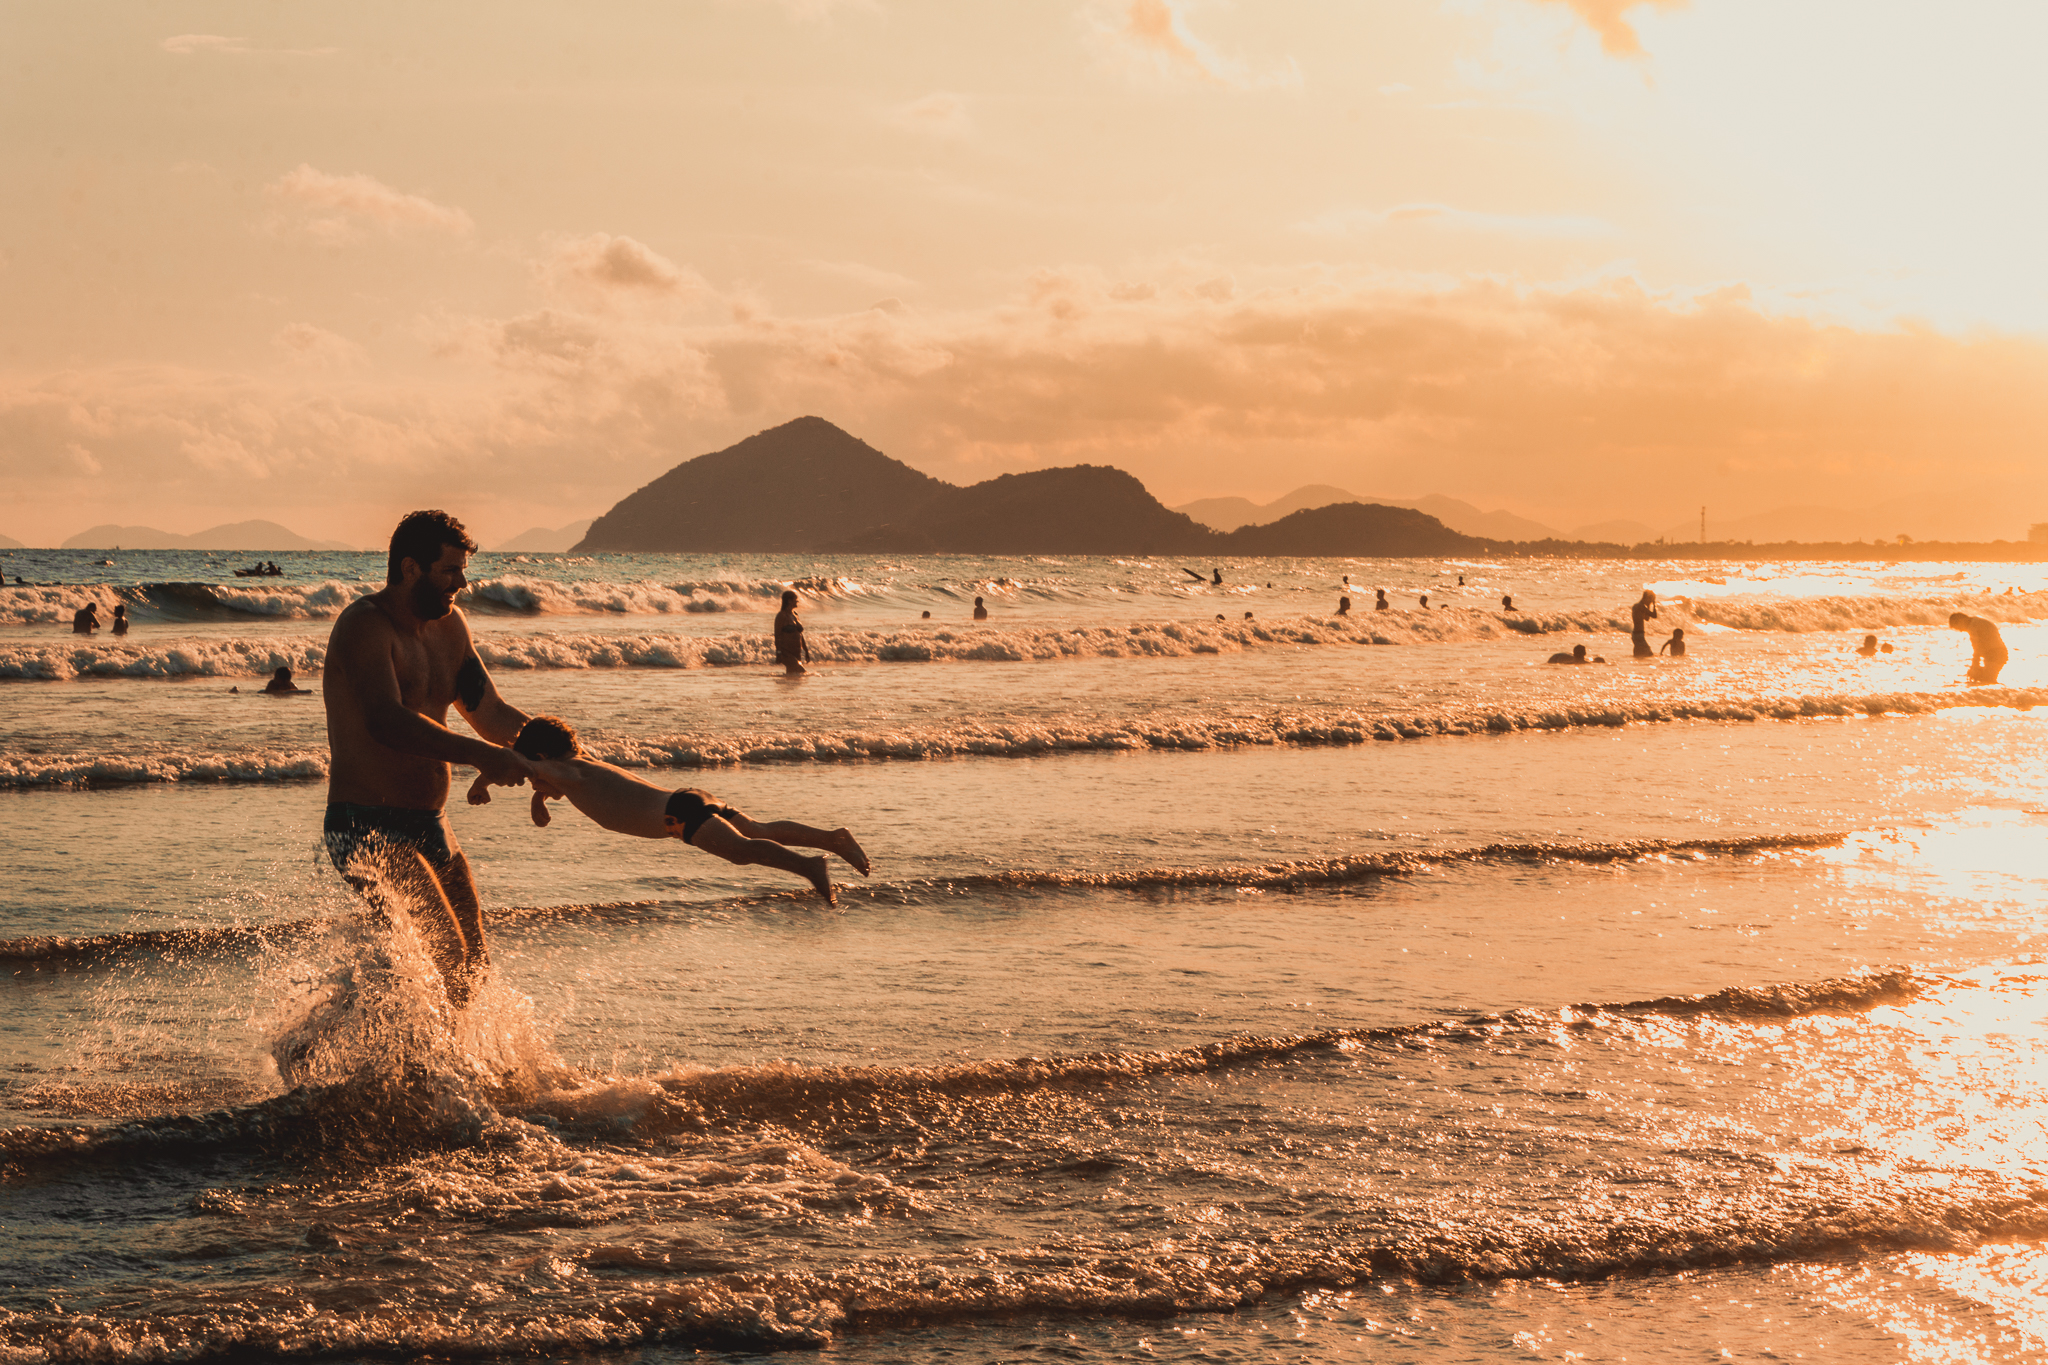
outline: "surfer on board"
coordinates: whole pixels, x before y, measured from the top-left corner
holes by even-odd
[[[456,518],[437,510],[410,513],[392,533],[385,588],[348,606],[337,619],[328,641],[323,692],[331,757],[324,831],[328,856],[353,889],[385,920],[410,917],[437,966],[447,999],[458,1011],[469,1003],[490,964],[479,898],[471,868],[447,823],[444,809],[454,762],[477,768],[484,783],[517,787],[531,775],[528,762],[507,746],[529,718],[500,697],[475,650],[466,619],[453,602],[467,583],[465,568],[477,546]],[[458,734],[446,725],[453,705],[482,739]]]

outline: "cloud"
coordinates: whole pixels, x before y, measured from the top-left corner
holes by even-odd
[[[1625,57],[1639,57],[1645,55],[1638,36],[1623,16],[1628,10],[1647,4],[1656,9],[1667,10],[1683,8],[1688,0],[1545,0],[1546,3],[1566,5],[1599,36],[1604,51],[1611,55]]]
[[[929,137],[957,140],[972,136],[973,128],[964,97],[946,92],[934,92],[890,109],[885,118],[894,127]]]
[[[164,38],[159,45],[163,51],[177,55],[190,55],[201,52],[228,54],[241,54],[250,51],[244,38],[205,34],[187,34]]]
[[[340,49],[333,47],[302,49],[262,49],[250,47],[246,38],[207,34],[185,34],[164,38],[159,44],[161,51],[180,56],[190,56],[203,53],[224,56],[326,56],[336,54]]]
[[[2022,508],[2047,502],[2048,344],[1998,336],[1947,337],[1926,329],[1860,330],[1767,313],[1736,288],[1697,298],[1652,295],[1627,282],[1553,291],[1477,283],[1451,289],[1327,283],[1257,291],[1189,276],[1151,288],[1048,270],[1000,306],[950,313],[875,309],[824,317],[676,321],[669,315],[557,307],[448,324],[444,351],[467,379],[434,387],[395,377],[109,371],[0,382],[0,446],[16,453],[0,491],[47,523],[84,501],[123,521],[161,507],[247,507],[252,486],[310,507],[501,506],[513,530],[567,509],[597,511],[679,461],[806,412],[823,414],[894,456],[953,480],[1090,461],[1127,467],[1166,499],[1321,481],[1391,495],[1445,492],[1572,524],[1709,501],[1732,516],[1781,504],[1869,502],[1967,482],[2014,490],[1987,503],[1981,535],[2022,535]],[[324,336],[286,329],[314,352]]]
[[[1408,203],[1385,209],[1339,209],[1297,223],[1298,230],[1322,236],[1349,236],[1390,227],[1416,226],[1444,230],[1508,235],[1526,238],[1575,239],[1614,237],[1616,228],[1601,219],[1562,215],[1512,215],[1477,212],[1439,203]]]
[[[1099,49],[1134,74],[1158,79],[1192,78],[1238,90],[1300,86],[1301,74],[1291,59],[1260,70],[1224,54],[1194,34],[1185,17],[1186,0],[1092,0],[1082,12]]]
[[[366,357],[361,347],[344,337],[311,324],[301,322],[287,325],[272,336],[272,345],[293,362],[325,369],[346,368],[360,364]]]
[[[570,277],[605,290],[641,291],[656,294],[676,293],[689,287],[696,278],[634,238],[599,233],[588,236],[557,240],[547,269],[558,277]]]
[[[325,173],[303,163],[267,187],[266,193],[277,210],[267,224],[272,231],[301,235],[328,246],[339,246],[358,240],[370,230],[394,237],[402,232],[421,231],[464,237],[474,229],[470,216],[460,209],[437,204],[426,198],[397,191],[366,174],[338,175]]]
[[[804,267],[825,276],[876,291],[907,292],[916,289],[916,281],[897,273],[856,261],[838,261],[810,258],[796,262]]]

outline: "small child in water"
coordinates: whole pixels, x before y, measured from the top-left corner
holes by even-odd
[[[838,903],[824,857],[799,855],[785,845],[818,849],[838,855],[866,877],[871,862],[848,830],[827,831],[788,821],[761,823],[695,789],[664,790],[609,764],[583,758],[573,729],[558,718],[538,715],[527,721],[511,747],[533,763],[531,818],[538,827],[551,823],[546,801],[564,798],[599,825],[615,832],[646,838],[677,838],[736,865],[763,864],[806,878],[830,905]],[[482,775],[467,794],[471,805],[482,805],[491,799]]]

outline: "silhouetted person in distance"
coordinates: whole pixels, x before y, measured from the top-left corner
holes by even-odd
[[[1340,616],[1345,616],[1350,614],[1352,605],[1351,597],[1343,595],[1340,599],[1336,614]]]
[[[293,679],[293,670],[288,666],[279,666],[263,689],[264,693],[270,695],[294,695],[307,693],[308,689],[298,688]]]
[[[1382,589],[1375,589],[1376,595],[1375,610],[1382,611],[1391,609],[1386,594],[1386,590]]]
[[[1429,607],[1429,599],[1427,593],[1422,593],[1419,599],[1421,609],[1427,610]]]
[[[780,609],[773,622],[773,637],[777,663],[784,665],[786,678],[807,674],[804,664],[809,658],[808,646],[804,636],[804,628],[797,617],[798,595],[792,590],[785,590],[781,596]]]
[[[1220,570],[1220,566],[1212,569],[1212,585],[1218,586],[1222,585],[1223,581]]]
[[[1563,652],[1555,653],[1546,661],[1551,664],[1584,665],[1589,663],[1587,647],[1582,644],[1576,646],[1569,653]]]
[[[1254,619],[1254,613],[1249,610],[1244,613],[1244,619],[1249,620]]]
[[[1502,609],[1507,612],[1514,612],[1518,610],[1514,605],[1512,595],[1504,595],[1501,600]]]
[[[110,632],[118,637],[129,633],[130,623],[125,610],[125,604],[116,604]]]
[[[1646,633],[1648,620],[1657,618],[1655,591],[1645,590],[1641,598],[1631,607],[1633,655],[1637,658],[1655,657],[1655,652],[1649,644]]]
[[[922,612],[921,619],[926,620],[931,619],[931,613],[928,609]]]
[[[1957,612],[1950,615],[1949,624],[1952,629],[1967,631],[1972,642],[1973,654],[1965,680],[1973,684],[1985,685],[1996,684],[2000,673],[2008,658],[2007,650],[1997,626],[1988,619]]]
[[[75,611],[73,619],[73,629],[76,634],[88,635],[99,628],[101,623],[98,617],[98,607],[96,602],[88,602],[85,606]]]
[[[975,621],[982,621],[988,619],[989,614],[980,595],[974,598],[974,604],[972,616]]]
[[[1881,652],[1888,654],[1894,652],[1894,645],[1889,642],[1885,642],[1880,647]]]
[[[1670,639],[1665,642],[1659,649],[1659,654],[1667,652],[1674,658],[1680,658],[1686,656],[1686,644],[1683,628],[1675,628]]]
[[[1879,647],[1878,637],[1873,634],[1866,634],[1861,644],[1855,652],[1859,655],[1866,658],[1873,657],[1878,653]]]
[[[1464,575],[1460,574],[1458,577],[1458,586],[1462,587],[1466,585]]]

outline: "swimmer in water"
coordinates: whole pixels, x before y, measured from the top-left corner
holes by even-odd
[[[298,695],[307,693],[309,689],[298,688],[293,679],[293,670],[288,666],[279,666],[263,689],[266,695]]]
[[[90,634],[100,628],[101,623],[99,619],[97,602],[89,601],[86,605],[76,611],[73,620],[73,629],[76,634]]]
[[[1512,595],[1504,595],[1501,600],[1502,608],[1504,612],[1516,612],[1517,610],[1513,601]]]
[[[804,665],[810,658],[803,627],[797,616],[798,596],[793,590],[785,590],[781,596],[781,608],[773,622],[773,636],[776,653],[776,662],[785,666],[785,677],[801,676],[808,672]]]
[[[1551,664],[1576,665],[1584,665],[1595,661],[1587,659],[1588,651],[1584,644],[1576,645],[1570,653],[1563,652],[1555,653],[1546,661]]]
[[[1680,658],[1686,656],[1686,645],[1683,628],[1675,628],[1670,639],[1665,642],[1659,649],[1660,654],[1668,651],[1672,658]]]
[[[125,604],[117,604],[114,608],[114,614],[111,626],[112,635],[122,636],[128,633],[130,626],[130,622],[126,612]]]
[[[1391,609],[1384,588],[1375,589],[1376,594],[1375,611],[1383,611]]]
[[[1350,596],[1342,596],[1336,611],[1337,615],[1342,616],[1349,615],[1351,611],[1352,603]]]
[[[1429,598],[1427,593],[1422,593],[1419,599],[1420,605],[1420,609],[1427,610],[1429,607]]]
[[[612,765],[583,758],[573,729],[556,717],[536,716],[526,722],[511,747],[531,764],[534,792],[529,809],[535,826],[549,825],[548,799],[565,799],[599,825],[614,832],[645,838],[676,838],[736,865],[768,865],[806,879],[829,904],[838,903],[824,857],[794,853],[790,846],[818,849],[839,856],[865,877],[870,873],[870,860],[847,828],[828,831],[788,821],[758,822],[696,789],[684,788],[671,792],[641,780]],[[471,804],[489,803],[489,785],[481,776],[468,793]]]
[[[1860,656],[1867,658],[1875,656],[1879,650],[1879,644],[1878,637],[1874,634],[1866,634],[1861,644],[1855,652]]]
[[[972,616],[974,620],[979,621],[987,620],[989,616],[982,597],[975,596]]]

